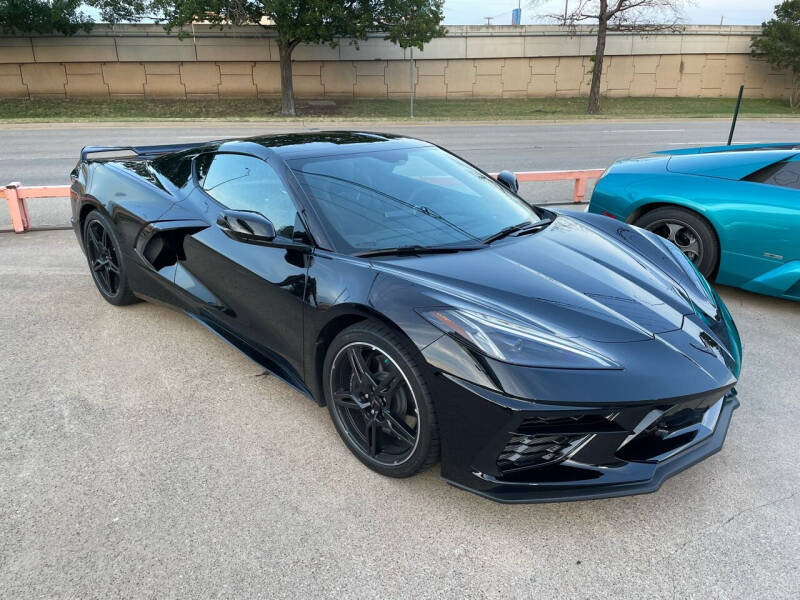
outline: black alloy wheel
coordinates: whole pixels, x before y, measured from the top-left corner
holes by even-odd
[[[95,220],[88,223],[86,228],[87,250],[87,255],[97,286],[104,295],[114,296],[118,294],[120,286],[120,276],[119,261],[107,231],[99,220]]]
[[[87,216],[84,226],[84,248],[92,276],[98,290],[105,299],[112,304],[119,305],[131,304],[137,301],[130,288],[127,281],[124,262],[120,247],[112,226],[106,216],[97,211],[93,211]]]
[[[419,368],[397,334],[379,324],[365,323],[348,328],[332,342],[326,361],[326,398],[332,418],[341,437],[358,458],[372,469],[389,476],[402,477],[412,475],[433,463],[438,456],[438,438],[433,407]]]
[[[708,222],[694,212],[679,207],[661,207],[645,214],[636,221],[635,225],[642,227],[670,241],[678,247],[706,278],[711,279],[716,268],[719,254],[719,246],[714,232]]]

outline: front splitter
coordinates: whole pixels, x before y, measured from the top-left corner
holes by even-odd
[[[665,480],[698,463],[721,450],[725,440],[733,412],[739,405],[738,397],[733,395],[725,398],[715,429],[712,435],[669,458],[652,466],[648,471],[648,478],[633,477],[628,481],[624,481],[624,474],[612,483],[599,482],[574,484],[532,483],[505,482],[484,474],[473,473],[476,483],[475,487],[443,477],[441,478],[449,484],[500,503],[538,503],[588,500],[651,493],[657,491]],[[646,463],[636,463],[636,468],[631,471],[639,475]]]

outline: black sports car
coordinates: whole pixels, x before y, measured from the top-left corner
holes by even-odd
[[[344,443],[366,466],[388,476],[407,477],[441,460],[441,475],[447,482],[499,501],[522,502],[602,497],[655,491],[665,478],[720,450],[737,400],[734,388],[740,370],[741,343],[726,306],[677,247],[651,233],[599,215],[555,212],[526,204],[517,195],[514,175],[503,171],[497,180],[441,148],[417,139],[361,132],[326,132],[164,146],[84,148],[72,176],[73,224],[100,294],[114,305],[146,299],[181,309],[328,410]]]

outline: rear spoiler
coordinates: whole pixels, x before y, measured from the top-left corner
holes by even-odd
[[[200,142],[198,143],[170,144],[164,145],[140,146],[86,146],[82,148],[80,155],[80,160],[86,163],[89,154],[126,151],[131,151],[138,156],[154,156],[198,148],[205,146],[209,142]]]

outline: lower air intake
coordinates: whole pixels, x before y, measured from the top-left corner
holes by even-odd
[[[565,458],[589,436],[584,434],[579,435],[541,434],[529,435],[513,434],[497,459],[497,464],[501,471],[510,472],[520,469],[535,468],[559,462]]]

